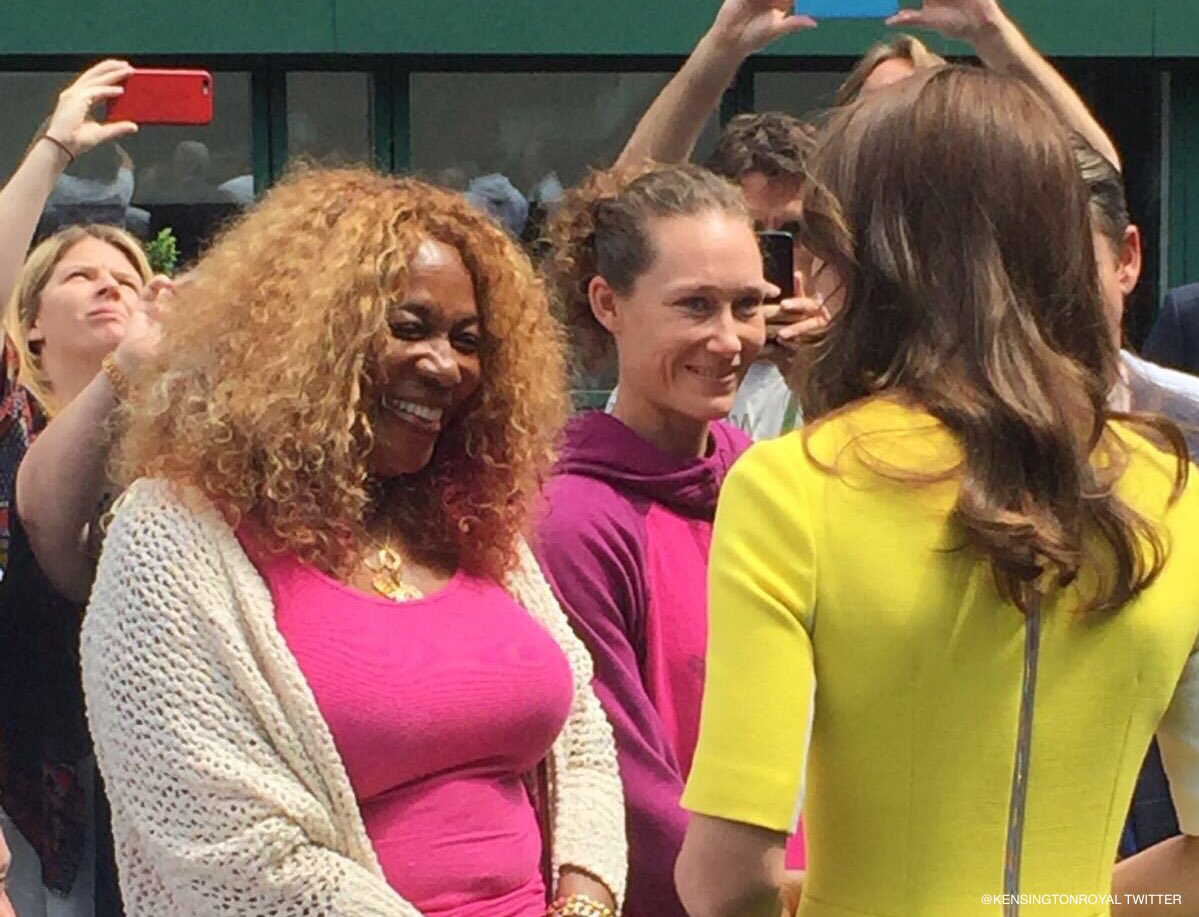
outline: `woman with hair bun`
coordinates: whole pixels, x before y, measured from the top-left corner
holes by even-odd
[[[740,381],[765,342],[763,302],[775,290],[764,280],[762,259],[744,198],[736,186],[696,166],[664,166],[596,174],[568,196],[549,229],[548,273],[555,298],[589,361],[615,352],[619,366],[618,395],[611,413],[588,412],[568,426],[562,458],[547,490],[548,508],[539,532],[542,561],[569,619],[595,659],[596,690],[614,728],[628,808],[630,879],[627,913],[631,917],[672,917],[683,914],[671,875],[687,820],[678,803],[694,747],[704,676],[708,544],[717,495],[726,474],[749,440],[722,420],[731,409]]]
[[[109,787],[124,898],[130,914],[529,917],[610,914],[620,907],[625,873],[623,806],[610,730],[590,688],[591,668],[522,539],[528,509],[548,469],[565,404],[561,336],[530,263],[502,230],[456,195],[363,170],[301,172],[280,185],[214,245],[166,318],[158,357],[132,378],[117,466],[127,489],[108,533],[82,638],[84,680],[99,763]]]

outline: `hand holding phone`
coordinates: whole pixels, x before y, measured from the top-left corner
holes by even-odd
[[[133,69],[127,62],[116,60],[105,60],[82,73],[74,82],[61,93],[43,134],[57,145],[61,145],[72,158],[82,155],[99,145],[137,132],[137,124],[119,121],[105,124],[98,123],[92,116],[92,110],[100,103],[120,96],[123,92],[121,85]]]
[[[886,18],[897,14],[899,10],[899,0],[797,0],[795,13],[810,16],[817,19],[847,19]]]
[[[887,25],[900,28],[921,28],[935,31],[949,38],[975,45],[987,31],[994,28],[995,23],[1008,20],[997,0],[925,0],[919,8],[906,8],[898,11],[888,19]]]
[[[809,294],[803,272],[796,270],[792,284],[795,295],[776,304],[766,306],[766,343],[760,356],[772,362],[784,373],[789,372],[792,362],[810,336],[823,331],[831,317],[820,296]]]
[[[823,329],[831,319],[831,315],[819,294],[809,295],[804,288],[804,278],[797,271],[796,282],[797,295],[767,309],[773,310],[767,314],[767,341],[787,349],[792,349],[798,346],[806,336]]]
[[[212,75],[205,70],[132,70],[123,83],[123,93],[108,102],[107,118],[109,122],[124,121],[139,124],[180,125],[208,125],[213,119]]]
[[[765,231],[757,233],[763,260],[763,275],[765,280],[780,290],[780,294],[769,302],[776,303],[795,296],[794,279],[794,240],[791,233],[778,231]]]
[[[766,47],[776,40],[804,29],[814,28],[817,24],[810,17],[793,14],[794,0],[723,0],[709,33],[720,45],[735,48],[739,55],[747,56]]]

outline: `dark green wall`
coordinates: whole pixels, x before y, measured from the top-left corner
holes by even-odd
[[[1169,278],[1172,285],[1199,281],[1199,71],[1176,75],[1172,87],[1170,109],[1170,133],[1171,139],[1169,195],[1169,235],[1173,243],[1170,248]]]
[[[668,54],[685,54],[712,18],[718,0],[394,0],[203,0],[187,3],[132,0],[100,4],[85,0],[18,0],[0,32],[0,54],[193,53]],[[1008,9],[1044,50],[1053,55],[1102,56],[1158,56],[1199,55],[1199,0],[1008,0]],[[782,54],[854,55],[884,30],[876,23],[826,23],[819,30],[782,42],[771,52]]]
[[[1158,0],[1155,21],[1155,32],[1154,45],[1156,53],[1163,57],[1199,56],[1199,0]]]

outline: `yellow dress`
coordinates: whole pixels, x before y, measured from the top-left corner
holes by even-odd
[[[1139,768],[1154,732],[1158,733],[1184,831],[1199,834],[1199,496],[1193,486],[1167,511],[1174,463],[1124,427],[1117,429],[1133,450],[1118,493],[1138,510],[1165,525],[1172,539],[1170,559],[1158,581],[1118,613],[1082,616],[1069,611],[1072,593],[1051,599],[1030,620],[998,597],[989,566],[962,543],[949,517],[957,484],[915,487],[884,479],[862,466],[863,450],[900,468],[930,471],[953,466],[961,454],[953,439],[928,413],[876,399],[824,423],[812,436],[812,453],[841,472],[830,476],[807,457],[800,432],[755,446],[736,464],[721,493],[710,563],[708,668],[699,743],[682,805],[694,812],[790,833],[802,806],[809,855],[801,917],[970,917],[1014,912],[1003,901],[1020,901],[1019,915],[1101,915],[1109,912],[1113,863]]]

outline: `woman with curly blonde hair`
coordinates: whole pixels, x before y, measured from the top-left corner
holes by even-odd
[[[504,233],[459,197],[422,184],[353,169],[300,173],[282,184],[217,243],[165,319],[159,357],[132,381],[118,466],[129,486],[109,530],[82,639],[84,678],[100,766],[109,784],[125,905],[135,914],[342,914],[524,917],[600,913],[618,906],[624,882],[623,808],[611,734],[589,685],[592,669],[520,537],[565,411],[561,336],[528,261]]]

